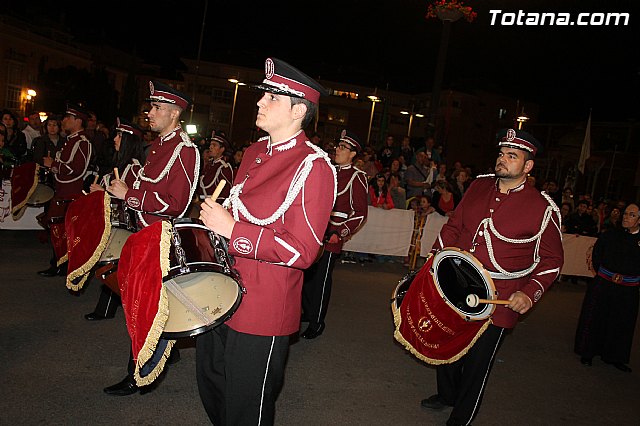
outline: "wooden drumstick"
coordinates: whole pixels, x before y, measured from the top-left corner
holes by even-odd
[[[223,189],[226,183],[226,181],[225,180],[221,180],[215,190],[211,196],[211,199],[215,202]]]
[[[490,304],[507,305],[512,302],[508,300],[502,300],[480,299],[477,295],[473,294],[469,294],[466,299],[466,302],[469,307],[476,307],[480,304]]]
[[[96,175],[94,179],[93,184],[97,184],[98,183],[99,175]]]
[[[120,180],[119,173],[118,169],[115,166],[114,169],[113,169],[116,180]]]

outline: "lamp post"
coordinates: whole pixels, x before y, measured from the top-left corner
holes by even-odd
[[[194,108],[196,100],[197,84],[199,73],[201,54],[202,46],[203,42],[203,38],[205,27],[206,17],[208,6],[208,0],[205,0],[204,11],[202,17],[202,21],[199,41],[195,71],[195,75],[193,83],[192,98],[190,109],[189,124],[193,124],[193,116]]]
[[[413,120],[414,117],[420,118],[424,117],[424,114],[418,113],[414,113],[413,109],[413,105],[412,108],[410,112],[408,111],[400,111],[400,114],[405,115],[409,115],[409,123],[407,132],[407,136],[411,137],[411,132]]]
[[[461,12],[454,9],[438,8],[437,13],[437,17],[442,21],[443,25],[442,35],[438,55],[436,68],[434,78],[430,109],[429,124],[433,126],[435,132],[436,126],[440,95],[443,78],[451,29],[452,23],[458,20],[463,16]]]
[[[368,98],[372,103],[370,118],[370,120],[368,130],[367,141],[367,145],[370,146],[370,138],[373,120],[374,115],[375,105],[376,103],[382,101],[378,97],[374,95],[369,95]]]
[[[235,78],[231,78],[227,80],[235,85],[233,101],[232,105],[232,109],[229,128],[228,137],[229,141],[233,140],[232,139],[232,134],[234,119],[236,103],[238,90],[238,86],[242,86],[246,84],[242,82],[241,82]]]

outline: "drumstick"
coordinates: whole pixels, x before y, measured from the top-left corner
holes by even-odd
[[[118,169],[114,167],[114,169],[113,169],[116,180],[120,180],[119,173]]]
[[[469,307],[476,307],[480,304],[490,304],[507,305],[512,302],[508,300],[502,300],[480,299],[477,295],[473,294],[469,294],[466,299],[466,302]]]
[[[225,180],[221,180],[215,190],[211,196],[211,199],[215,202],[223,189],[226,183],[226,181]]]
[[[99,175],[96,175],[94,179],[93,184],[97,184],[99,177]]]

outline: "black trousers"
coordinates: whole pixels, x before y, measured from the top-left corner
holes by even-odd
[[[121,303],[120,297],[116,294],[108,287],[102,283],[101,292],[97,303],[94,309],[94,314],[110,318],[111,318],[115,315],[117,308]]]
[[[438,393],[446,402],[454,407],[447,422],[448,426],[459,425],[469,425],[478,412],[487,380],[494,361],[495,355],[504,335],[504,329],[493,325],[489,326],[467,353],[467,354],[454,363],[437,365],[437,383]]]
[[[289,348],[289,336],[258,336],[238,332],[223,324],[214,329],[198,336],[196,342],[196,370],[199,393],[204,407],[212,423],[217,426],[246,425],[259,425],[268,426],[274,424],[275,402],[283,384],[285,363]]]
[[[302,307],[305,317],[309,322],[309,326],[316,329],[323,325],[327,312],[331,293],[332,283],[332,275],[335,264],[339,254],[333,253],[325,250],[319,260],[304,272],[304,282],[302,290]]]

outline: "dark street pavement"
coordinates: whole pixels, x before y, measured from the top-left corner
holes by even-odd
[[[195,352],[193,339],[180,339],[181,361],[169,367],[153,392],[125,397],[109,397],[101,389],[124,378],[129,350],[122,309],[113,320],[89,322],[82,317],[94,308],[100,288],[94,279],[77,295],[66,290],[63,277],[43,278],[35,273],[49,266],[50,246],[39,241],[35,231],[1,231],[0,236],[0,380],[2,391],[0,402],[0,425],[201,425],[209,424],[198,395],[195,377]],[[295,340],[291,346],[284,387],[278,401],[276,424],[285,426],[314,425],[444,425],[449,409],[434,413],[420,408],[419,401],[435,392],[435,369],[412,356],[393,339],[393,324],[389,301],[394,287],[407,270],[400,263],[337,264],[326,332],[314,341]],[[473,425],[638,425],[640,417],[640,335],[636,331],[631,374],[621,372],[595,358],[592,368],[583,366],[572,350],[575,328],[584,292],[584,283],[557,282],[532,313],[524,317],[514,332],[508,335],[498,354],[479,415]]]

